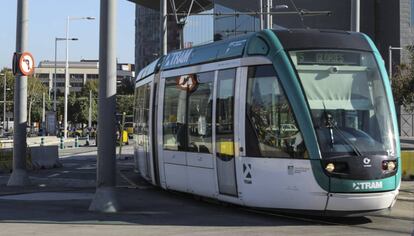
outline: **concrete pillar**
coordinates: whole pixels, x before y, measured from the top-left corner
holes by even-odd
[[[99,53],[99,60],[100,64],[99,69],[100,80],[99,87],[99,94],[98,135],[98,140],[97,181],[97,187],[95,195],[90,206],[89,210],[103,212],[115,212],[119,210],[119,205],[117,200],[115,191],[116,181],[116,75],[117,71],[116,64],[116,26],[117,0],[101,0],[100,5],[100,30]]]
[[[13,137],[14,141],[13,150],[13,171],[8,182],[7,186],[22,186],[29,185],[30,181],[27,174],[26,167],[27,142],[26,138],[27,114],[27,76],[16,76],[15,82],[14,99],[14,133]],[[16,52],[21,53],[27,50],[28,46],[28,0],[18,0],[17,7],[16,41]]]

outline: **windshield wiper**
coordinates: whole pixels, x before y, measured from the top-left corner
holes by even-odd
[[[334,142],[333,128],[337,132],[347,145],[349,145],[355,154],[360,157],[362,156],[362,154],[358,147],[348,140],[341,129],[333,122],[333,116],[329,113],[327,111],[324,103],[323,101],[324,110],[326,121],[326,127],[329,128],[330,132],[331,146],[331,148],[333,148]]]

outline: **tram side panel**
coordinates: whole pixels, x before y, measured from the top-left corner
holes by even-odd
[[[241,102],[240,113],[242,118],[240,123],[241,141],[243,148],[240,179],[244,205],[263,208],[285,209],[325,210],[327,192],[320,188],[313,175],[312,169],[300,130],[296,122],[295,116],[271,64],[247,67],[247,77],[240,90],[245,101]]]

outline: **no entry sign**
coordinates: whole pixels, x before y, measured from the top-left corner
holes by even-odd
[[[13,71],[15,75],[22,75],[26,76],[31,75],[34,73],[34,66],[35,64],[33,56],[28,52],[24,52],[20,54],[19,53],[15,53],[13,59]]]

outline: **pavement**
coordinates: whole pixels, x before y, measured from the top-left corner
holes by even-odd
[[[151,186],[140,178],[133,170],[133,146],[125,146],[122,155],[117,157],[117,180],[116,197],[121,207],[121,212],[108,214],[88,211],[96,187],[96,147],[87,147],[66,149],[59,152],[63,168],[36,170],[29,173],[32,185],[25,187],[6,187],[9,174],[0,174],[0,232],[0,236],[27,235],[90,235],[94,236],[121,235],[262,235],[332,235],[336,234],[347,235],[410,235],[414,228],[414,181],[403,181],[399,198],[390,215],[348,218],[305,217],[305,216],[263,212],[204,199],[200,199],[187,194],[167,191]]]

